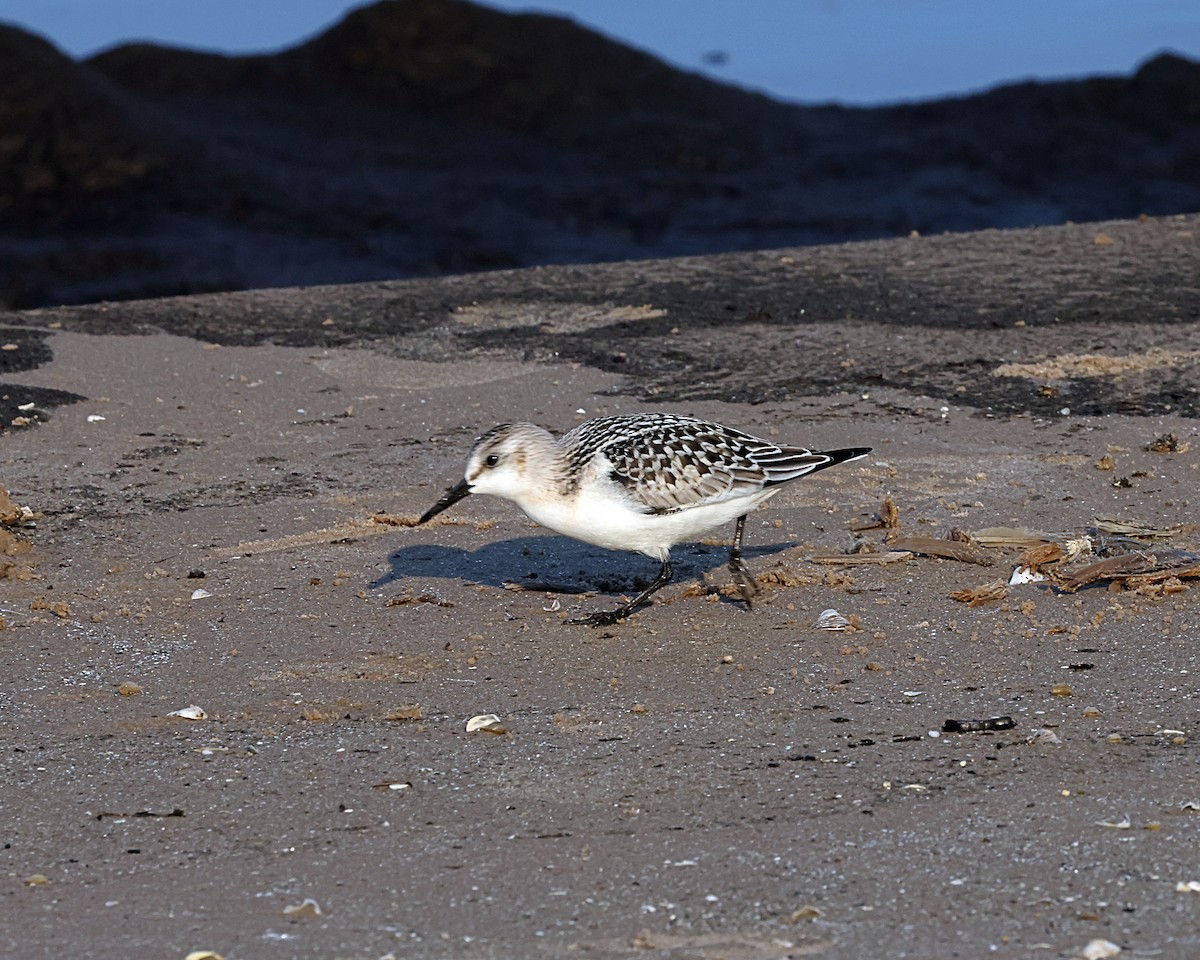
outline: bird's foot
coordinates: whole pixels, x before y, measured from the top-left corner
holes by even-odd
[[[752,600],[761,590],[756,580],[745,567],[740,558],[732,559],[729,565],[740,595],[748,609],[752,609]]]

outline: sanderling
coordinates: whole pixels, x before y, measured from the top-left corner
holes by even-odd
[[[746,605],[759,588],[741,561],[745,516],[789,482],[816,471],[865,456],[871,448],[851,448],[820,452],[780,445],[718,424],[684,416],[651,413],[597,418],[582,423],[558,439],[533,423],[501,423],[477,439],[470,453],[464,477],[417,521],[422,524],[471,493],[486,493],[512,500],[534,521],[561,534],[605,548],[637,551],[661,562],[659,574],[647,588],[619,608],[566,622],[608,626],[626,617],[672,579],[669,549],[678,543],[693,540],[724,523],[737,520],[728,563]]]

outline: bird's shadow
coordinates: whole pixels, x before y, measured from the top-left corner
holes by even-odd
[[[658,573],[658,562],[639,554],[601,549],[555,535],[521,537],[490,542],[473,550],[432,543],[410,544],[392,552],[387,558],[391,569],[368,584],[371,589],[379,589],[408,578],[456,579],[494,587],[517,583],[534,590],[548,590],[567,593],[598,592],[618,594],[643,587]],[[728,565],[728,546],[682,544],[673,549],[671,557],[675,581],[703,579],[705,573]],[[776,554],[795,546],[792,542],[743,547],[745,560]]]

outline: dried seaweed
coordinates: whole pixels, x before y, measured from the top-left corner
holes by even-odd
[[[974,542],[965,542],[959,539],[949,539],[924,536],[908,536],[893,540],[887,545],[894,550],[907,551],[913,553],[950,559],[989,567],[995,563],[995,558]]]
[[[812,555],[807,559],[812,563],[832,565],[880,565],[912,559],[913,552],[891,550],[885,553],[827,554],[820,554]]]
[[[974,540],[982,546],[990,548],[1006,548],[1023,549],[1054,541],[1054,537],[1048,534],[1016,528],[1006,527],[991,527],[974,531],[972,535]]]
[[[876,529],[898,529],[900,525],[899,518],[899,509],[889,493],[885,498],[878,513],[864,520],[854,521],[850,523],[850,529],[855,532],[861,532]]]
[[[1095,527],[1100,533],[1112,535],[1127,536],[1145,539],[1159,539],[1172,537],[1180,532],[1180,527],[1160,528],[1151,527],[1132,521],[1127,521],[1116,518],[1104,517],[1095,519]]]
[[[951,592],[950,598],[973,607],[1003,599],[1007,596],[1008,583],[1005,579],[1001,578],[973,588]]]
[[[1093,562],[1080,567],[1055,569],[1050,572],[1055,584],[1060,590],[1070,593],[1090,584],[1103,581],[1119,582],[1132,589],[1175,579],[1181,581],[1185,579],[1200,578],[1200,554],[1184,550],[1164,550],[1127,553]]]

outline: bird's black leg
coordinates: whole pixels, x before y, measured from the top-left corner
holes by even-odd
[[[756,581],[746,568],[742,558],[742,545],[746,515],[742,515],[737,519],[734,539],[729,554],[729,566],[742,598],[749,609],[752,605],[750,600],[760,591]]]
[[[664,558],[658,575],[652,583],[632,600],[614,610],[597,612],[588,616],[565,620],[569,624],[596,626],[609,626],[628,617],[653,594],[672,580],[672,568],[669,558]]]

